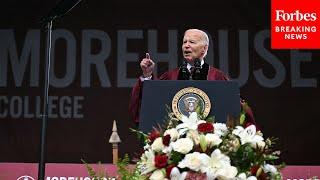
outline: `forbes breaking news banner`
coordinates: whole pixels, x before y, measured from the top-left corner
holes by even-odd
[[[273,49],[320,49],[320,0],[309,0],[305,1],[299,0],[272,0],[271,21],[271,45]]]

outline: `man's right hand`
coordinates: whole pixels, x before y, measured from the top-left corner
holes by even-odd
[[[150,57],[149,53],[146,53],[146,57],[140,62],[140,66],[142,70],[143,74],[143,77],[150,77],[152,75],[154,67],[155,67],[155,63],[150,59]]]

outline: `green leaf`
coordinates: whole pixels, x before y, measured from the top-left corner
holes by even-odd
[[[207,148],[207,143],[205,137],[205,136],[206,135],[202,134],[200,136],[200,146],[203,152],[206,152]]]
[[[84,164],[88,172],[88,175],[93,179],[98,179],[96,180],[104,179],[106,179],[104,178],[109,176],[102,170],[103,168],[101,164],[101,162],[98,162],[99,167],[97,173],[88,163],[84,162],[86,161],[82,159],[81,160]]]
[[[240,123],[242,126],[245,121],[246,117],[244,113],[241,113],[240,118]]]
[[[128,154],[125,154],[124,158],[122,160],[120,157],[117,163],[118,172],[119,176],[120,174],[121,180],[144,180],[147,178],[143,176],[142,176],[136,166],[134,169],[131,167],[129,167],[130,159]]]
[[[215,116],[209,116],[211,117],[207,117],[206,120],[207,122],[214,123],[215,121]]]
[[[171,158],[170,156],[171,161],[175,164],[179,164],[179,162],[183,159],[184,155],[178,152],[174,151],[171,152]]]
[[[146,134],[141,131],[135,130],[137,129],[129,128],[131,131],[132,132],[136,133],[138,139],[141,140],[146,144],[147,143],[148,135]]]
[[[195,111],[198,115],[202,117],[203,115],[201,112],[202,106],[201,108],[200,102]]]
[[[249,145],[251,144],[245,144],[241,146],[240,147],[237,152],[233,153],[230,154],[230,159],[232,160],[232,164],[238,167],[239,172],[244,172],[248,171],[253,164],[257,164],[256,155],[254,149]]]
[[[271,161],[279,159],[279,157],[274,155],[266,155],[264,158],[264,160],[269,161]]]

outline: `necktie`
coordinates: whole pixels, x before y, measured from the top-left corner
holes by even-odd
[[[193,65],[190,69],[190,78],[188,79],[194,79],[192,78],[195,70],[195,67]]]

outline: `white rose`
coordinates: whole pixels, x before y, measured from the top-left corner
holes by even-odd
[[[169,134],[171,139],[170,140],[170,141],[174,141],[178,139],[179,138],[179,134],[177,130],[178,129],[173,128],[171,129],[169,129],[164,132],[164,136]]]
[[[225,136],[227,134],[228,130],[227,126],[225,125],[227,124],[221,123],[214,123],[214,134],[216,134],[221,137],[221,136]]]
[[[208,145],[209,148],[210,146],[210,148],[214,146],[219,145],[222,141],[220,137],[218,135],[209,133],[205,135],[205,139]]]
[[[153,143],[151,146],[151,149],[154,151],[159,152],[163,150],[164,149],[163,140],[162,142],[162,137],[158,137]]]
[[[172,143],[173,150],[183,154],[187,154],[189,152],[193,149],[193,141],[189,138],[180,138],[182,139],[178,139],[177,141]]]
[[[150,180],[164,180],[165,179],[165,175],[163,171],[161,170],[155,170],[150,177]]]
[[[227,180],[235,178],[238,172],[236,167],[230,166],[226,166],[222,168],[217,171],[218,179],[225,180]]]
[[[202,153],[196,152],[194,152],[190,154],[187,154],[184,158],[178,165],[178,167],[182,168],[186,168],[186,167],[190,169],[195,171],[199,171],[202,166],[204,166],[204,159],[205,159],[207,155]]]

